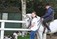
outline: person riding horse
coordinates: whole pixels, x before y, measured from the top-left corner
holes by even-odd
[[[48,29],[48,32],[52,32],[51,31],[49,27],[46,23],[53,20],[54,18],[54,14],[53,16],[54,12],[53,14],[54,11],[50,5],[48,4],[46,4],[45,9],[46,7],[46,11],[45,15],[42,16],[41,19],[43,18],[43,24],[45,28],[44,29],[44,33],[46,28]]]

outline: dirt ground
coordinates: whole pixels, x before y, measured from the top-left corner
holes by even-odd
[[[57,35],[47,35],[47,39],[57,39]]]

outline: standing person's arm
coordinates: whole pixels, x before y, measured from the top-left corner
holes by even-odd
[[[35,19],[32,19],[30,28],[34,27],[35,23]]]
[[[35,23],[33,23],[30,28],[34,27]]]

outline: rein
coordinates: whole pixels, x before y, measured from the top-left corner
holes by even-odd
[[[36,22],[39,22],[37,26],[39,26],[37,30],[39,30],[40,26],[41,22],[42,24],[42,19],[41,18]]]

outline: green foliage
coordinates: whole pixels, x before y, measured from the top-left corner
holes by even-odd
[[[21,8],[21,0],[0,0],[0,12],[14,12],[14,10],[16,13],[18,11],[19,12],[20,12]],[[17,9],[17,8],[18,8],[19,9]],[[12,11],[10,11],[10,10],[11,10]],[[16,11],[15,10],[17,10]]]
[[[18,39],[29,39],[30,38],[28,34],[27,36],[24,37],[18,36]]]
[[[56,13],[55,18],[57,18],[57,13],[56,15],[57,11],[57,0],[36,0],[32,1],[34,0],[31,1],[27,0],[30,2],[27,2],[27,12],[29,12],[36,11],[37,15],[42,16],[45,12],[45,11],[44,7],[46,3],[49,3],[54,9],[55,15]]]
[[[44,7],[46,3],[50,3],[50,4],[54,9],[56,14],[57,11],[57,0],[26,0],[26,11],[27,13],[31,13],[32,11],[36,11],[39,16],[42,16],[43,15],[45,10],[44,11]],[[2,11],[7,12],[7,11],[10,12],[21,12],[22,11],[21,8],[21,0],[0,0],[0,12],[4,12]],[[57,15],[56,15],[56,16],[57,16]]]

